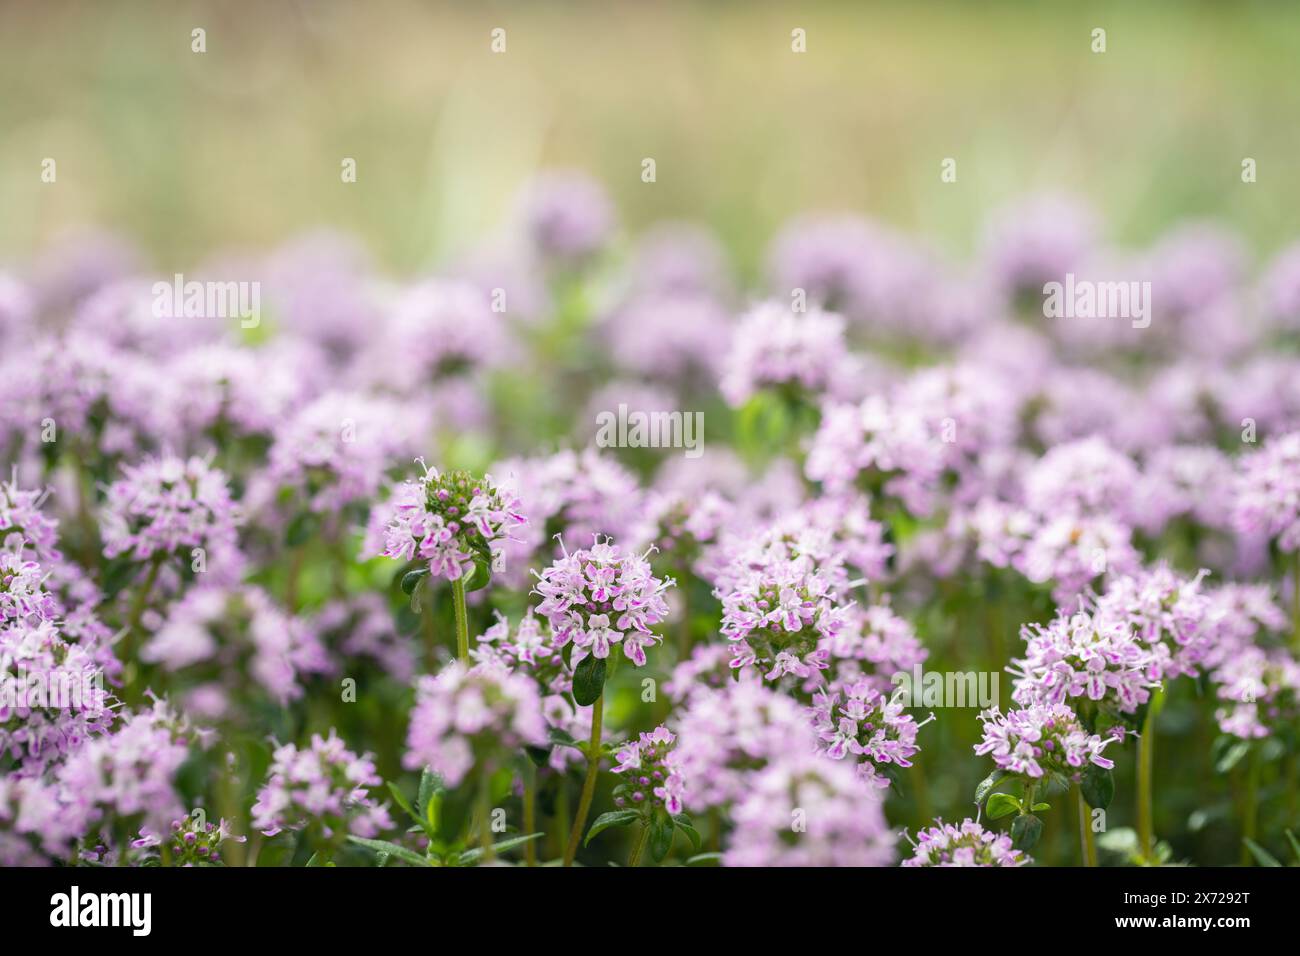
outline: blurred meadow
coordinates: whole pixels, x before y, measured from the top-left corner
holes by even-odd
[[[550,166],[580,167],[607,184],[630,231],[664,218],[700,220],[720,232],[743,275],[752,275],[778,224],[800,212],[841,209],[879,216],[960,254],[974,245],[987,210],[1030,190],[1065,190],[1094,203],[1117,241],[1143,243],[1181,218],[1212,216],[1240,229],[1261,256],[1281,244],[1299,209],[1300,5],[1277,3],[667,3],[422,3],[380,0],[366,3],[0,3],[0,258],[21,258],[67,228],[98,224],[133,236],[168,270],[220,249],[266,247],[304,230],[328,224],[354,232],[392,269],[407,273],[437,264],[498,224],[529,173]],[[1243,186],[1239,164],[1248,155],[1259,162],[1259,183]],[[958,161],[958,183],[940,184],[938,165],[945,156]],[[39,179],[44,157],[58,160],[57,189]],[[342,157],[358,160],[358,183],[340,183]],[[807,30],[808,54],[791,54],[790,31]],[[507,53],[489,51],[491,29],[507,29]],[[1090,52],[1090,30],[1107,29],[1107,53]],[[207,30],[207,53],[190,52],[190,30]],[[644,157],[657,160],[657,183],[639,181]]]
[[[93,226],[137,242],[163,275],[230,251],[259,252],[322,226],[356,235],[383,270],[406,276],[434,270],[495,234],[538,169],[579,168],[608,189],[628,236],[664,219],[697,221],[719,235],[746,289],[758,285],[769,243],[783,224],[804,213],[850,211],[896,225],[960,259],[977,247],[989,212],[1031,192],[1065,192],[1091,203],[1114,241],[1140,247],[1184,220],[1210,218],[1239,232],[1259,264],[1300,233],[1300,3],[749,2],[466,3],[368,2],[202,3],[0,2],[0,265],[28,259],[66,232]],[[1233,818],[1244,785],[1238,777],[1200,775],[1215,732],[1200,687],[1187,681],[1162,717],[1161,766],[1182,768],[1181,784],[1163,790],[1156,824],[1179,860],[1235,861],[1241,849]],[[1053,613],[1050,605],[1014,604],[983,580],[950,581],[914,622],[936,668],[968,669],[1007,654],[995,641]],[[973,714],[930,728],[925,754],[894,800],[892,821],[920,827],[938,813],[963,812],[988,763],[970,755],[980,733]],[[513,415],[490,437],[502,447],[452,449],[475,465],[564,432],[578,401],[549,395],[599,384],[578,379],[576,358],[561,373],[503,371],[493,401]],[[397,705],[383,700],[338,720],[348,739],[376,751],[384,775],[401,774]],[[1072,862],[1075,836],[1063,807],[1039,857],[1044,863]],[[712,632],[718,616],[701,584],[686,631]],[[735,424],[715,395],[709,399],[710,440],[725,445]],[[638,706],[630,681],[609,704],[616,726]],[[307,600],[328,589],[324,560],[302,587]],[[1243,184],[1240,165],[1247,156],[1258,163],[1258,182]],[[807,54],[790,51],[795,27],[807,30]],[[340,162],[356,159],[357,183],[341,182]],[[57,160],[57,185],[40,180],[45,158]],[[957,182],[940,182],[940,163],[956,159]],[[507,52],[493,54],[490,33],[505,28]],[[206,30],[206,53],[190,51],[194,28]],[[1090,51],[1096,27],[1106,29],[1107,52]],[[1131,782],[1134,758],[1126,752],[1116,776]],[[644,158],[657,162],[655,183],[640,180]],[[1127,793],[1116,824],[1134,824]]]

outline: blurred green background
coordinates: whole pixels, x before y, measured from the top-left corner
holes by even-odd
[[[1292,3],[916,3],[597,3],[235,2],[76,2],[0,3],[0,258],[24,257],[65,227],[92,224],[124,230],[155,255],[159,267],[183,268],[214,249],[265,246],[307,228],[328,224],[355,231],[386,265],[403,272],[435,264],[500,222],[523,179],[540,166],[585,168],[607,184],[631,230],[663,217],[700,219],[718,229],[743,269],[752,271],[773,231],[789,216],[811,210],[846,209],[869,213],[921,233],[958,254],[971,247],[986,210],[1028,190],[1063,189],[1093,201],[1118,240],[1142,242],[1181,217],[1212,215],[1240,228],[1261,255],[1290,238],[1300,207],[1300,5]],[[1259,182],[1242,185],[1239,164],[1246,155],[1259,161]],[[958,183],[939,183],[940,160],[958,159]],[[340,182],[340,160],[357,159],[359,182]],[[657,160],[658,182],[640,182],[641,158]],[[507,53],[489,51],[492,28],[507,29]],[[58,183],[39,180],[44,157],[58,160]],[[1090,52],[1092,28],[1107,29],[1107,53]],[[806,29],[808,53],[791,53],[790,31]],[[207,53],[192,54],[190,30],[207,30]]]

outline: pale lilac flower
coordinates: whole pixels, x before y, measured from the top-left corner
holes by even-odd
[[[1300,549],[1300,430],[1265,441],[1261,449],[1242,457],[1236,489],[1235,525],[1243,532],[1263,532],[1275,540],[1282,551],[1290,553]]]
[[[595,254],[610,240],[615,224],[612,205],[601,186],[586,175],[569,171],[552,171],[538,176],[527,188],[522,199],[523,228],[532,248],[544,259],[564,264],[579,262]]]
[[[1104,614],[1090,615],[1082,611],[1072,614],[1061,613],[1047,626],[1029,624],[1021,630],[1027,646],[1024,659],[1013,660],[1010,671],[1016,678],[1013,700],[1023,706],[1039,703],[1053,705],[1067,703],[1079,708],[1083,698],[1122,713],[1132,714],[1150,698],[1150,689],[1158,684],[1160,672],[1156,654],[1138,638],[1133,624],[1122,617],[1110,617]]]
[[[572,691],[572,667],[564,660],[563,647],[552,633],[549,622],[536,616],[535,609],[529,607],[513,628],[507,618],[497,611],[496,622],[478,637],[478,646],[469,652],[478,663],[496,663],[510,670],[530,674],[543,692],[549,695],[566,694]]]
[[[349,834],[371,839],[395,827],[385,804],[378,804],[368,792],[382,784],[371,755],[350,752],[332,727],[327,738],[315,733],[308,748],[300,748],[290,743],[275,749],[266,782],[259,791],[251,811],[250,825],[270,837],[283,830],[309,830],[328,841]]]
[[[1096,617],[1101,620],[1119,622],[1150,649],[1152,657],[1148,670],[1152,680],[1158,681],[1183,675],[1196,676],[1218,638],[1218,629],[1210,598],[1201,590],[1205,571],[1192,578],[1183,578],[1163,563],[1153,568],[1129,575],[1112,578],[1103,594],[1096,602]]]
[[[838,761],[850,757],[862,779],[875,787],[889,787],[889,765],[906,768],[911,766],[911,759],[920,749],[916,742],[919,724],[905,710],[899,701],[883,694],[868,677],[847,686],[842,692],[820,692],[814,696],[812,711],[815,727],[823,746],[822,752],[829,758]]]
[[[1285,648],[1265,649],[1254,646],[1241,648],[1227,659],[1211,674],[1221,706],[1216,711],[1216,718],[1222,732],[1245,739],[1257,739],[1294,729],[1300,720],[1300,662]]]
[[[897,496],[913,513],[926,514],[933,508],[933,499],[947,462],[947,448],[919,408],[894,404],[883,396],[873,395],[857,405],[830,405],[823,409],[823,418],[809,449],[805,470],[808,478],[821,483],[832,492],[852,487]]]
[[[39,773],[56,761],[81,747],[90,737],[107,732],[113,724],[115,700],[104,688],[104,676],[93,646],[89,647],[66,640],[51,619],[33,623],[21,621],[0,622],[0,758],[9,757],[23,773]]]
[[[775,558],[762,566],[746,572],[734,587],[716,594],[723,606],[721,633],[733,643],[732,668],[754,667],[761,670],[766,680],[776,680],[788,673],[806,679],[816,670],[826,670],[829,653],[821,642],[834,638],[844,623],[848,602],[841,603],[832,591],[829,579],[806,560]]]
[[[466,577],[477,562],[491,568],[502,553],[503,544],[513,531],[527,522],[510,483],[497,483],[489,474],[479,478],[464,471],[441,473],[435,468],[428,468],[418,483],[418,493],[407,493],[397,498],[393,516],[385,532],[384,556],[398,560],[426,562],[433,577],[456,581]]]
[[[719,386],[724,397],[733,407],[739,407],[756,393],[765,389],[784,389],[795,395],[816,397],[836,385],[845,356],[844,321],[840,316],[813,308],[801,313],[794,312],[787,303],[773,302],[757,306],[741,318],[734,334]]]
[[[267,468],[249,495],[256,510],[278,507],[284,488],[293,490],[307,510],[319,514],[333,514],[348,506],[369,501],[379,489],[389,469],[414,457],[425,426],[418,409],[394,401],[351,392],[328,392],[298,410],[276,428]]]
[[[641,733],[637,740],[627,742],[615,752],[616,765],[612,771],[624,776],[624,781],[615,789],[614,802],[616,807],[649,810],[661,805],[672,815],[682,814],[685,783],[681,775],[675,751],[676,736],[662,725],[647,733]]]
[[[575,646],[571,662],[575,664],[589,655],[603,659],[609,656],[612,644],[621,644],[625,656],[639,667],[646,664],[645,648],[663,640],[650,629],[667,618],[668,608],[662,593],[674,584],[672,579],[662,580],[654,576],[646,556],[625,552],[608,539],[596,537],[591,548],[565,553],[539,574],[534,592],[543,598],[537,609],[549,621],[556,640],[561,647],[572,641]]]
[[[488,663],[469,668],[455,660],[435,676],[423,676],[418,683],[416,703],[411,714],[404,765],[409,769],[431,768],[450,787],[458,786],[474,769],[494,771],[524,745],[541,746],[547,742],[547,725],[543,718],[541,698],[535,681],[523,673],[512,673],[501,666]]]
[[[744,796],[731,811],[734,827],[723,849],[723,866],[853,867],[890,865],[895,859],[894,837],[886,822],[878,791],[863,786],[849,766],[815,754],[788,755],[747,777]]]
[[[788,696],[775,692],[757,681],[743,678],[713,691],[700,690],[688,698],[675,727],[677,735],[676,755],[686,787],[684,802],[694,810],[729,805],[743,798],[748,791],[748,774],[789,756],[814,755],[819,743],[805,709]]]
[[[1140,558],[1132,543],[1131,529],[1106,515],[1080,516],[1067,513],[1047,518],[1028,539],[1016,566],[1032,583],[1053,584],[1052,595],[1058,606],[1064,606],[1079,597],[1095,581],[1103,576],[1135,573],[1140,567]]]
[[[113,821],[139,820],[143,826],[159,831],[188,812],[174,778],[195,744],[204,745],[211,735],[191,727],[187,721],[175,714],[164,701],[156,701],[149,710],[128,715],[113,732],[94,736],[69,754],[56,774],[64,793],[64,801],[86,820],[103,825],[111,833]]]
[[[232,498],[225,474],[202,459],[168,456],[147,459],[137,465],[123,466],[123,477],[108,487],[101,523],[105,555],[110,558],[128,553],[135,562],[178,555],[189,561],[191,549],[201,548],[210,553],[234,547],[240,514]]]
[[[1003,715],[997,707],[979,714],[983,727],[983,739],[974,749],[976,754],[990,754],[999,769],[1036,780],[1048,774],[1058,775],[1071,782],[1078,782],[1084,769],[1090,764],[1106,770],[1113,768],[1113,762],[1104,755],[1104,749],[1118,738],[1114,736],[1103,737],[1088,733],[1083,727],[1075,711],[1065,704],[1034,704]]]
[[[1018,867],[1030,862],[1030,858],[1022,852],[1013,848],[1011,837],[988,830],[976,821],[967,818],[959,824],[949,824],[938,818],[933,826],[923,829],[918,833],[914,855],[900,863],[904,867]]]

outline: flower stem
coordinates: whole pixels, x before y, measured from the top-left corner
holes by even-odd
[[[491,863],[495,858],[493,847],[491,824],[491,774],[488,767],[484,766],[481,772],[481,779],[479,793],[480,842],[482,850],[482,863]]]
[[[603,691],[593,704],[591,732],[588,750],[588,768],[583,788],[571,831],[568,845],[563,860],[563,866],[571,867],[575,858],[592,801],[600,763],[600,753],[603,710]]]
[[[1082,862],[1085,867],[1097,867],[1097,858],[1094,834],[1092,830],[1088,805],[1083,797],[1081,789],[1076,789],[1076,794],[1079,822],[1080,841]]]
[[[637,867],[644,848],[648,833],[649,827],[648,823],[642,823],[636,836],[627,866],[631,868]]]
[[[527,760],[524,775],[523,811],[524,833],[528,834],[536,832],[535,804],[536,792],[536,768],[531,760]],[[535,867],[537,862],[536,855],[536,841],[530,840],[525,844],[525,858],[527,867]]]
[[[1258,746],[1252,745],[1250,751],[1245,799],[1243,810],[1243,840],[1241,848],[1241,864],[1250,866],[1253,856],[1244,840],[1256,841],[1257,837],[1258,823],[1258,796],[1261,768]]]
[[[1163,687],[1152,692],[1138,745],[1138,766],[1137,771],[1138,803],[1137,812],[1140,851],[1145,863],[1150,864],[1154,859],[1153,776],[1156,720],[1162,704],[1164,695]]]
[[[1293,576],[1292,615],[1293,623],[1292,644],[1296,652],[1300,654],[1300,548],[1297,548],[1293,558]]]
[[[469,656],[467,615],[464,579],[458,578],[452,582],[453,601],[455,612],[455,618],[457,649],[457,659],[463,662],[467,661]]]
[[[161,568],[163,558],[156,556],[151,562],[144,582],[133,601],[129,613],[122,645],[122,661],[128,675],[139,676],[134,660],[141,621]],[[127,680],[128,686],[135,682]]]

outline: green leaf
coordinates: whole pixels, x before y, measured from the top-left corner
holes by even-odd
[[[999,768],[992,771],[977,787],[975,793],[975,800],[976,804],[983,804],[988,795],[1002,778],[1006,775],[1006,771]]]
[[[606,659],[588,656],[580,662],[574,672],[573,681],[573,694],[576,703],[581,706],[593,705],[602,694],[607,672]]]
[[[475,554],[473,561],[473,572],[466,581],[466,593],[477,591],[486,587],[491,583],[492,575],[490,560],[479,554]]]
[[[1113,776],[1111,772],[1095,765],[1090,765],[1083,775],[1080,784],[1080,790],[1085,801],[1091,807],[1097,809],[1106,809],[1110,804],[1114,796],[1115,788]]]
[[[1050,804],[1045,802],[1035,803],[1031,808],[1032,811],[1037,812],[1043,811],[1052,809],[1051,808]]]
[[[550,743],[556,746],[561,746],[570,747],[581,750],[583,746],[577,739],[567,732],[559,728],[551,728],[548,737]]]
[[[1030,852],[1040,839],[1043,829],[1043,823],[1039,818],[1031,814],[1025,814],[1015,818],[1011,827],[1011,832],[1013,847],[1024,852]]]
[[[710,863],[715,864],[721,860],[722,854],[718,852],[708,852],[706,853],[697,854],[685,860],[685,865],[690,866],[698,866]]]
[[[349,835],[347,839],[354,844],[370,849],[379,854],[385,854],[403,861],[409,865],[419,867],[431,867],[432,863],[425,858],[405,847],[386,841],[370,839]]]
[[[1297,864],[1300,864],[1300,839],[1299,841],[1290,829],[1284,831],[1295,855]]]
[[[584,846],[589,844],[591,840],[602,831],[611,827],[619,827],[626,826],[639,819],[641,814],[637,811],[628,809],[608,812],[602,814],[593,821],[584,841]]]
[[[401,589],[404,594],[411,596],[424,577],[430,573],[428,568],[423,568],[410,571],[403,576],[401,580]]]
[[[693,850],[698,853],[702,845],[701,837],[699,833],[693,826],[689,818],[684,814],[680,814],[673,817],[674,823],[677,829],[685,834],[690,842]]]
[[[492,844],[493,851],[499,854],[544,836],[543,831],[530,834],[511,837]],[[482,847],[477,847],[461,853],[458,860],[461,864],[475,861],[483,855]]]
[[[989,820],[995,820],[1013,813],[1019,813],[1021,809],[1020,801],[1012,795],[1004,793],[995,793],[988,799],[987,810]]]
[[[1284,865],[1257,843],[1249,838],[1243,838],[1244,843],[1260,865],[1266,867],[1281,867]]]
[[[660,863],[668,855],[672,846],[675,824],[671,817],[664,812],[657,812],[652,819],[648,839],[648,846],[651,856],[655,863]]]
[[[1215,770],[1219,773],[1229,773],[1250,751],[1250,741],[1238,740],[1231,744],[1217,762]]]

